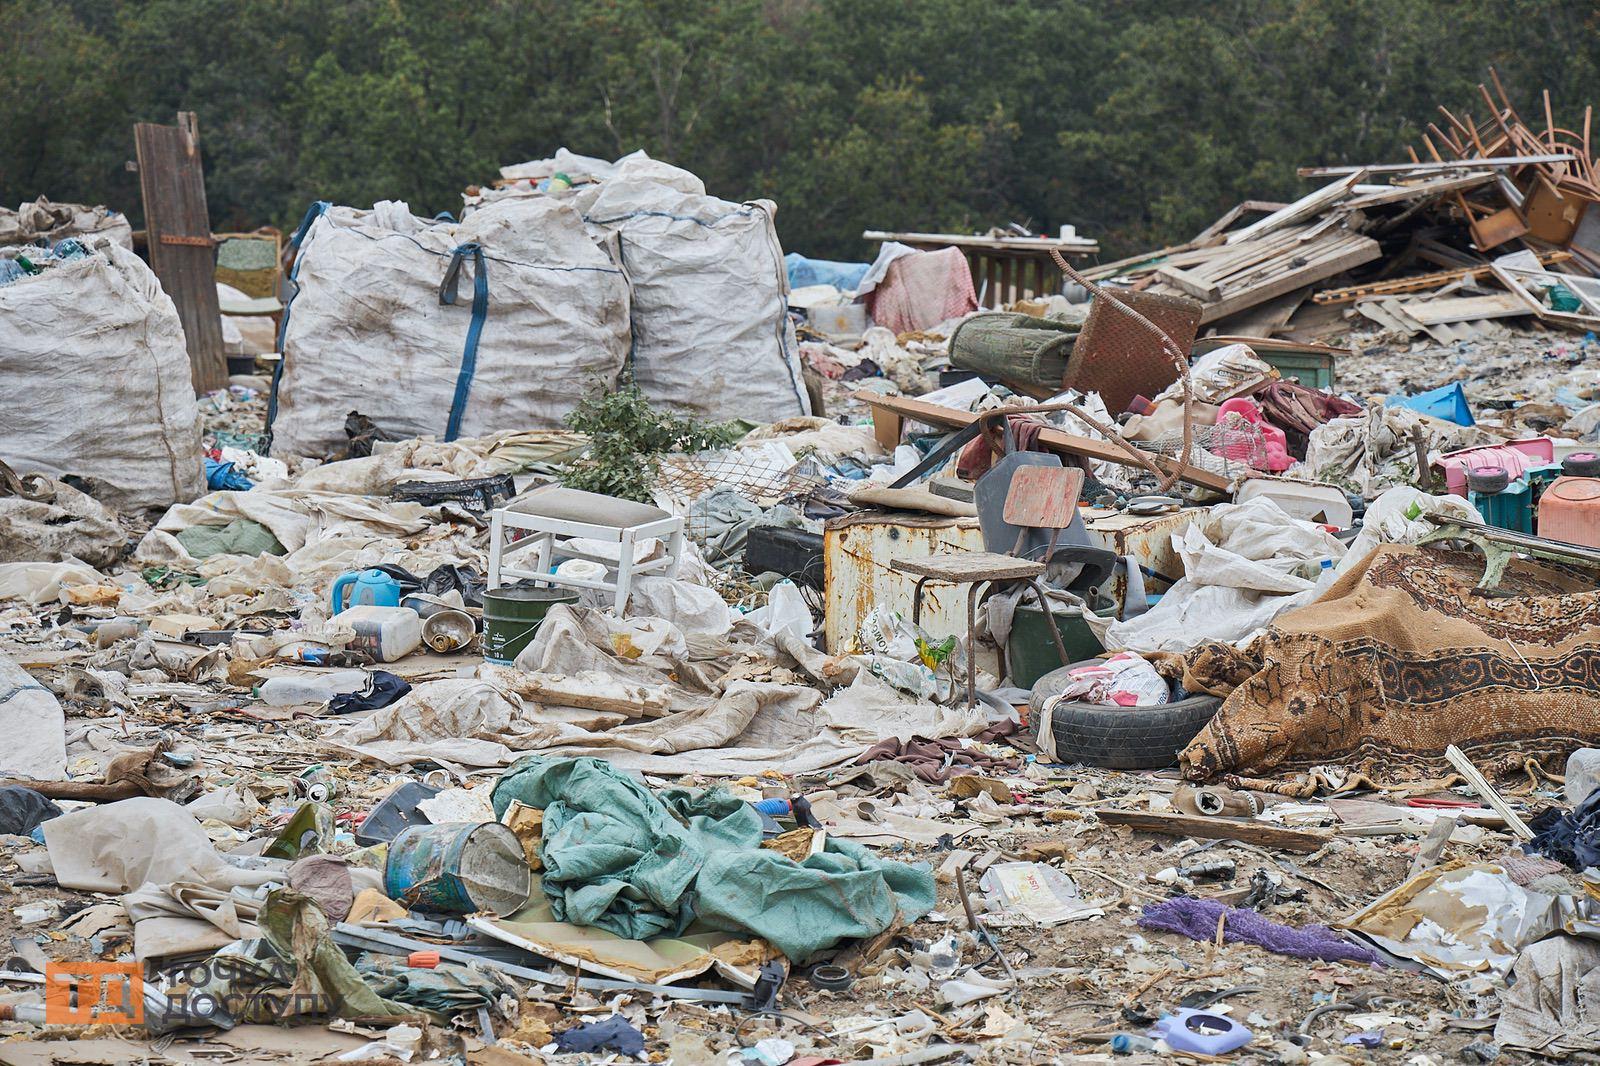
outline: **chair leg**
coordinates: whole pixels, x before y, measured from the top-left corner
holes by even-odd
[[[685,548],[686,533],[682,521],[671,535],[668,541],[668,551],[671,560],[665,573],[668,578],[676,578],[680,567]]]
[[[504,530],[504,516],[502,511],[496,510],[491,515],[487,587],[492,590],[500,588],[501,583],[501,571]]]
[[[915,582],[913,601],[913,621],[914,625],[920,625],[920,618],[924,589],[929,577],[921,577]]]
[[[966,707],[969,712],[975,710],[976,666],[976,639],[975,635],[976,621],[976,606],[980,592],[984,587],[983,583],[974,583],[968,586],[967,605],[967,643],[966,652],[968,660],[967,669],[967,696]]]
[[[627,602],[631,591],[634,560],[634,535],[632,529],[624,530],[621,537],[617,580],[614,607],[616,617],[621,618],[625,615]]]
[[[542,533],[537,535],[538,539],[535,551],[536,562],[535,571],[543,578],[549,574],[552,560],[555,540],[554,534]],[[553,585],[553,583],[546,580],[541,582],[546,585]]]

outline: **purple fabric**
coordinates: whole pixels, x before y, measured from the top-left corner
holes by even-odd
[[[1212,941],[1215,937],[1219,918],[1226,912],[1223,934],[1224,943],[1244,942],[1254,944],[1273,952],[1299,958],[1374,963],[1380,963],[1380,957],[1370,950],[1344,940],[1327,926],[1313,925],[1296,928],[1274,922],[1251,909],[1230,908],[1214,900],[1178,897],[1145,908],[1137,923],[1143,928],[1178,933],[1198,941]]]

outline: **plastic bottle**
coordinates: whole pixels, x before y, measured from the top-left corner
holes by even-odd
[[[1110,1047],[1114,1054],[1123,1055],[1129,1055],[1144,1052],[1154,1052],[1157,1048],[1157,1042],[1146,1037],[1127,1033],[1117,1033],[1111,1038]]]
[[[1336,562],[1331,558],[1325,558],[1321,560],[1319,573],[1315,582],[1315,595],[1319,597],[1332,585],[1337,581],[1339,575],[1336,571]]]
[[[310,676],[286,676],[269,678],[253,690],[254,696],[271,706],[290,706],[325,703],[338,694],[360,691],[366,687],[368,680],[367,672],[359,669],[338,669]]]

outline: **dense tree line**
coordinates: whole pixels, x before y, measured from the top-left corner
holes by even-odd
[[[1580,127],[1585,103],[1600,103],[1600,7],[1586,0],[618,0],[0,0],[0,204],[36,197],[108,203],[139,217],[130,123],[171,120],[179,107],[198,111],[213,222],[218,229],[292,223],[313,198],[364,205],[381,198],[406,199],[419,214],[457,208],[462,187],[493,178],[500,164],[547,156],[558,146],[609,158],[639,147],[700,174],[715,195],[775,198],[784,246],[819,256],[864,256],[863,228],[970,229],[1019,220],[1043,229],[1071,222],[1116,252],[1185,238],[1242,198],[1291,198],[1310,187],[1293,173],[1297,164],[1401,160],[1441,105],[1487,117],[1475,87],[1493,64],[1527,120],[1543,114],[1538,91],[1550,88],[1560,124]]]

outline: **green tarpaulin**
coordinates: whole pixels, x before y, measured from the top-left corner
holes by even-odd
[[[622,937],[641,940],[682,934],[691,924],[760,936],[797,963],[844,940],[869,937],[889,927],[898,912],[910,922],[930,911],[935,901],[931,868],[880,860],[859,845],[828,839],[824,851],[799,863],[762,846],[761,817],[752,807],[721,789],[695,793],[677,788],[655,794],[598,759],[527,756],[506,769],[491,795],[497,817],[515,800],[543,810],[543,884],[557,920],[602,928]]]

